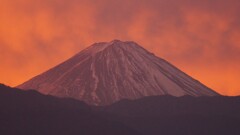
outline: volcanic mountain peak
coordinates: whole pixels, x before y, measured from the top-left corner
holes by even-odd
[[[129,49],[130,46],[135,47],[133,46],[137,47],[141,47],[134,42],[130,41],[125,41],[125,42],[118,40],[114,40],[110,42],[102,42],[96,43],[85,49],[84,51],[88,51],[94,54],[95,53],[101,52],[108,49],[113,48],[119,48],[119,47],[123,49]],[[82,53],[82,52],[83,51],[79,52]]]
[[[111,104],[116,101],[127,98],[128,99],[135,99],[146,96],[159,95],[166,95],[181,96],[185,95],[198,96],[213,96],[218,94],[192,78],[164,60],[157,57],[140,46],[137,43],[129,41],[123,42],[118,40],[114,40],[110,42],[106,42],[96,43],[82,51],[68,60],[40,75],[39,75],[17,87],[24,89],[35,89],[42,93],[63,97],[70,97],[84,101],[90,104],[101,105]]]

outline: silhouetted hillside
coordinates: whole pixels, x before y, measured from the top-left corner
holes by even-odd
[[[148,97],[137,100],[124,100],[114,104],[110,106],[101,108],[111,114],[115,114],[118,121],[123,123],[144,134],[149,135],[215,135],[240,135],[240,97],[226,97],[222,96],[208,97],[200,97],[196,98],[188,96],[180,97],[180,98],[169,96],[156,96],[154,97]]]
[[[208,97],[193,97],[187,96],[183,97],[161,96],[148,97],[136,100],[123,100],[109,106],[98,107],[96,106],[91,106],[79,101],[71,99],[64,99],[42,95],[35,91],[22,91],[1,85],[0,86],[0,134],[3,135],[141,135],[223,135],[240,135],[240,97],[226,97],[222,96]]]
[[[126,135],[138,135],[136,132],[128,128],[120,123],[111,121],[103,118],[91,110],[91,108],[85,104],[85,103],[70,99],[63,99],[57,98],[50,96],[46,96],[42,95],[37,92],[33,91],[22,91],[1,85],[0,86],[0,134],[3,135]]]

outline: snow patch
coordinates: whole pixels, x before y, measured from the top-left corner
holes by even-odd
[[[92,99],[95,101],[99,101],[99,97],[97,96],[96,91],[98,87],[99,79],[97,75],[96,76],[95,64],[95,60],[94,58],[91,64],[91,68],[90,68],[92,73],[92,77],[94,81],[93,90],[91,93]]]

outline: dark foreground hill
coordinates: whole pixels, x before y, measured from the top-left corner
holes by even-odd
[[[95,112],[93,112],[91,108],[82,102],[70,99],[61,99],[50,96],[46,96],[34,91],[29,91],[25,92],[18,89],[14,89],[7,87],[3,85],[0,85],[0,135],[139,135],[138,133],[131,129],[118,122],[116,122],[103,118]]]
[[[186,96],[182,97],[160,96],[148,97],[136,100],[123,100],[111,105],[102,107],[90,106],[82,102],[76,100],[56,98],[55,97],[42,95],[34,91],[22,91],[10,88],[0,84],[0,134],[3,135],[240,135],[240,97],[226,97],[222,96],[208,97],[192,97]]]
[[[208,97],[195,97],[186,96],[177,98],[169,96],[157,96],[155,97],[148,97],[137,100],[132,101],[128,100],[124,100],[114,104],[110,106],[101,108],[104,112],[108,112],[117,116],[118,121],[125,124],[134,129],[146,135],[240,135],[240,97],[226,97],[222,96]]]

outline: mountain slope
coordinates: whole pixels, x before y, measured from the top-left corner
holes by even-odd
[[[218,94],[184,73],[166,61],[154,55],[133,42],[123,42],[115,39],[114,41],[108,42],[97,43],[80,52],[68,60],[44,73],[39,75],[28,81],[18,86],[18,88],[25,89],[35,89],[42,93],[62,97],[70,97],[84,101],[90,104],[101,105],[111,104],[116,101],[127,98],[128,99],[135,99],[146,96],[159,95],[166,95],[181,96],[185,95],[198,96],[214,96]]]
[[[62,99],[50,96],[43,95],[35,91],[24,91],[17,89],[13,89],[0,84],[0,134],[3,135],[101,135],[140,135],[140,134],[124,125],[118,122],[108,119],[103,118],[98,112],[93,111],[91,106],[89,106],[82,102],[76,100],[70,99]]]
[[[236,135],[240,134],[239,124],[240,126],[240,97],[226,97],[222,96],[208,97],[199,97],[195,98],[190,96],[177,97],[169,96],[154,96],[152,97],[147,97],[135,100],[123,100],[109,106],[104,107],[100,107],[100,111],[101,110],[115,116],[116,121],[118,121],[136,130],[137,131],[147,135],[229,135],[227,134]]]
[[[6,135],[81,135],[153,135],[229,135],[239,135],[240,133],[239,127],[240,123],[240,97],[226,97],[222,96],[208,97],[197,97],[197,98],[189,96],[178,97],[168,96],[159,96],[147,97],[135,100],[122,100],[111,105],[107,106],[90,106],[78,100],[59,98],[43,95],[35,91],[23,91],[0,85],[0,133]]]

